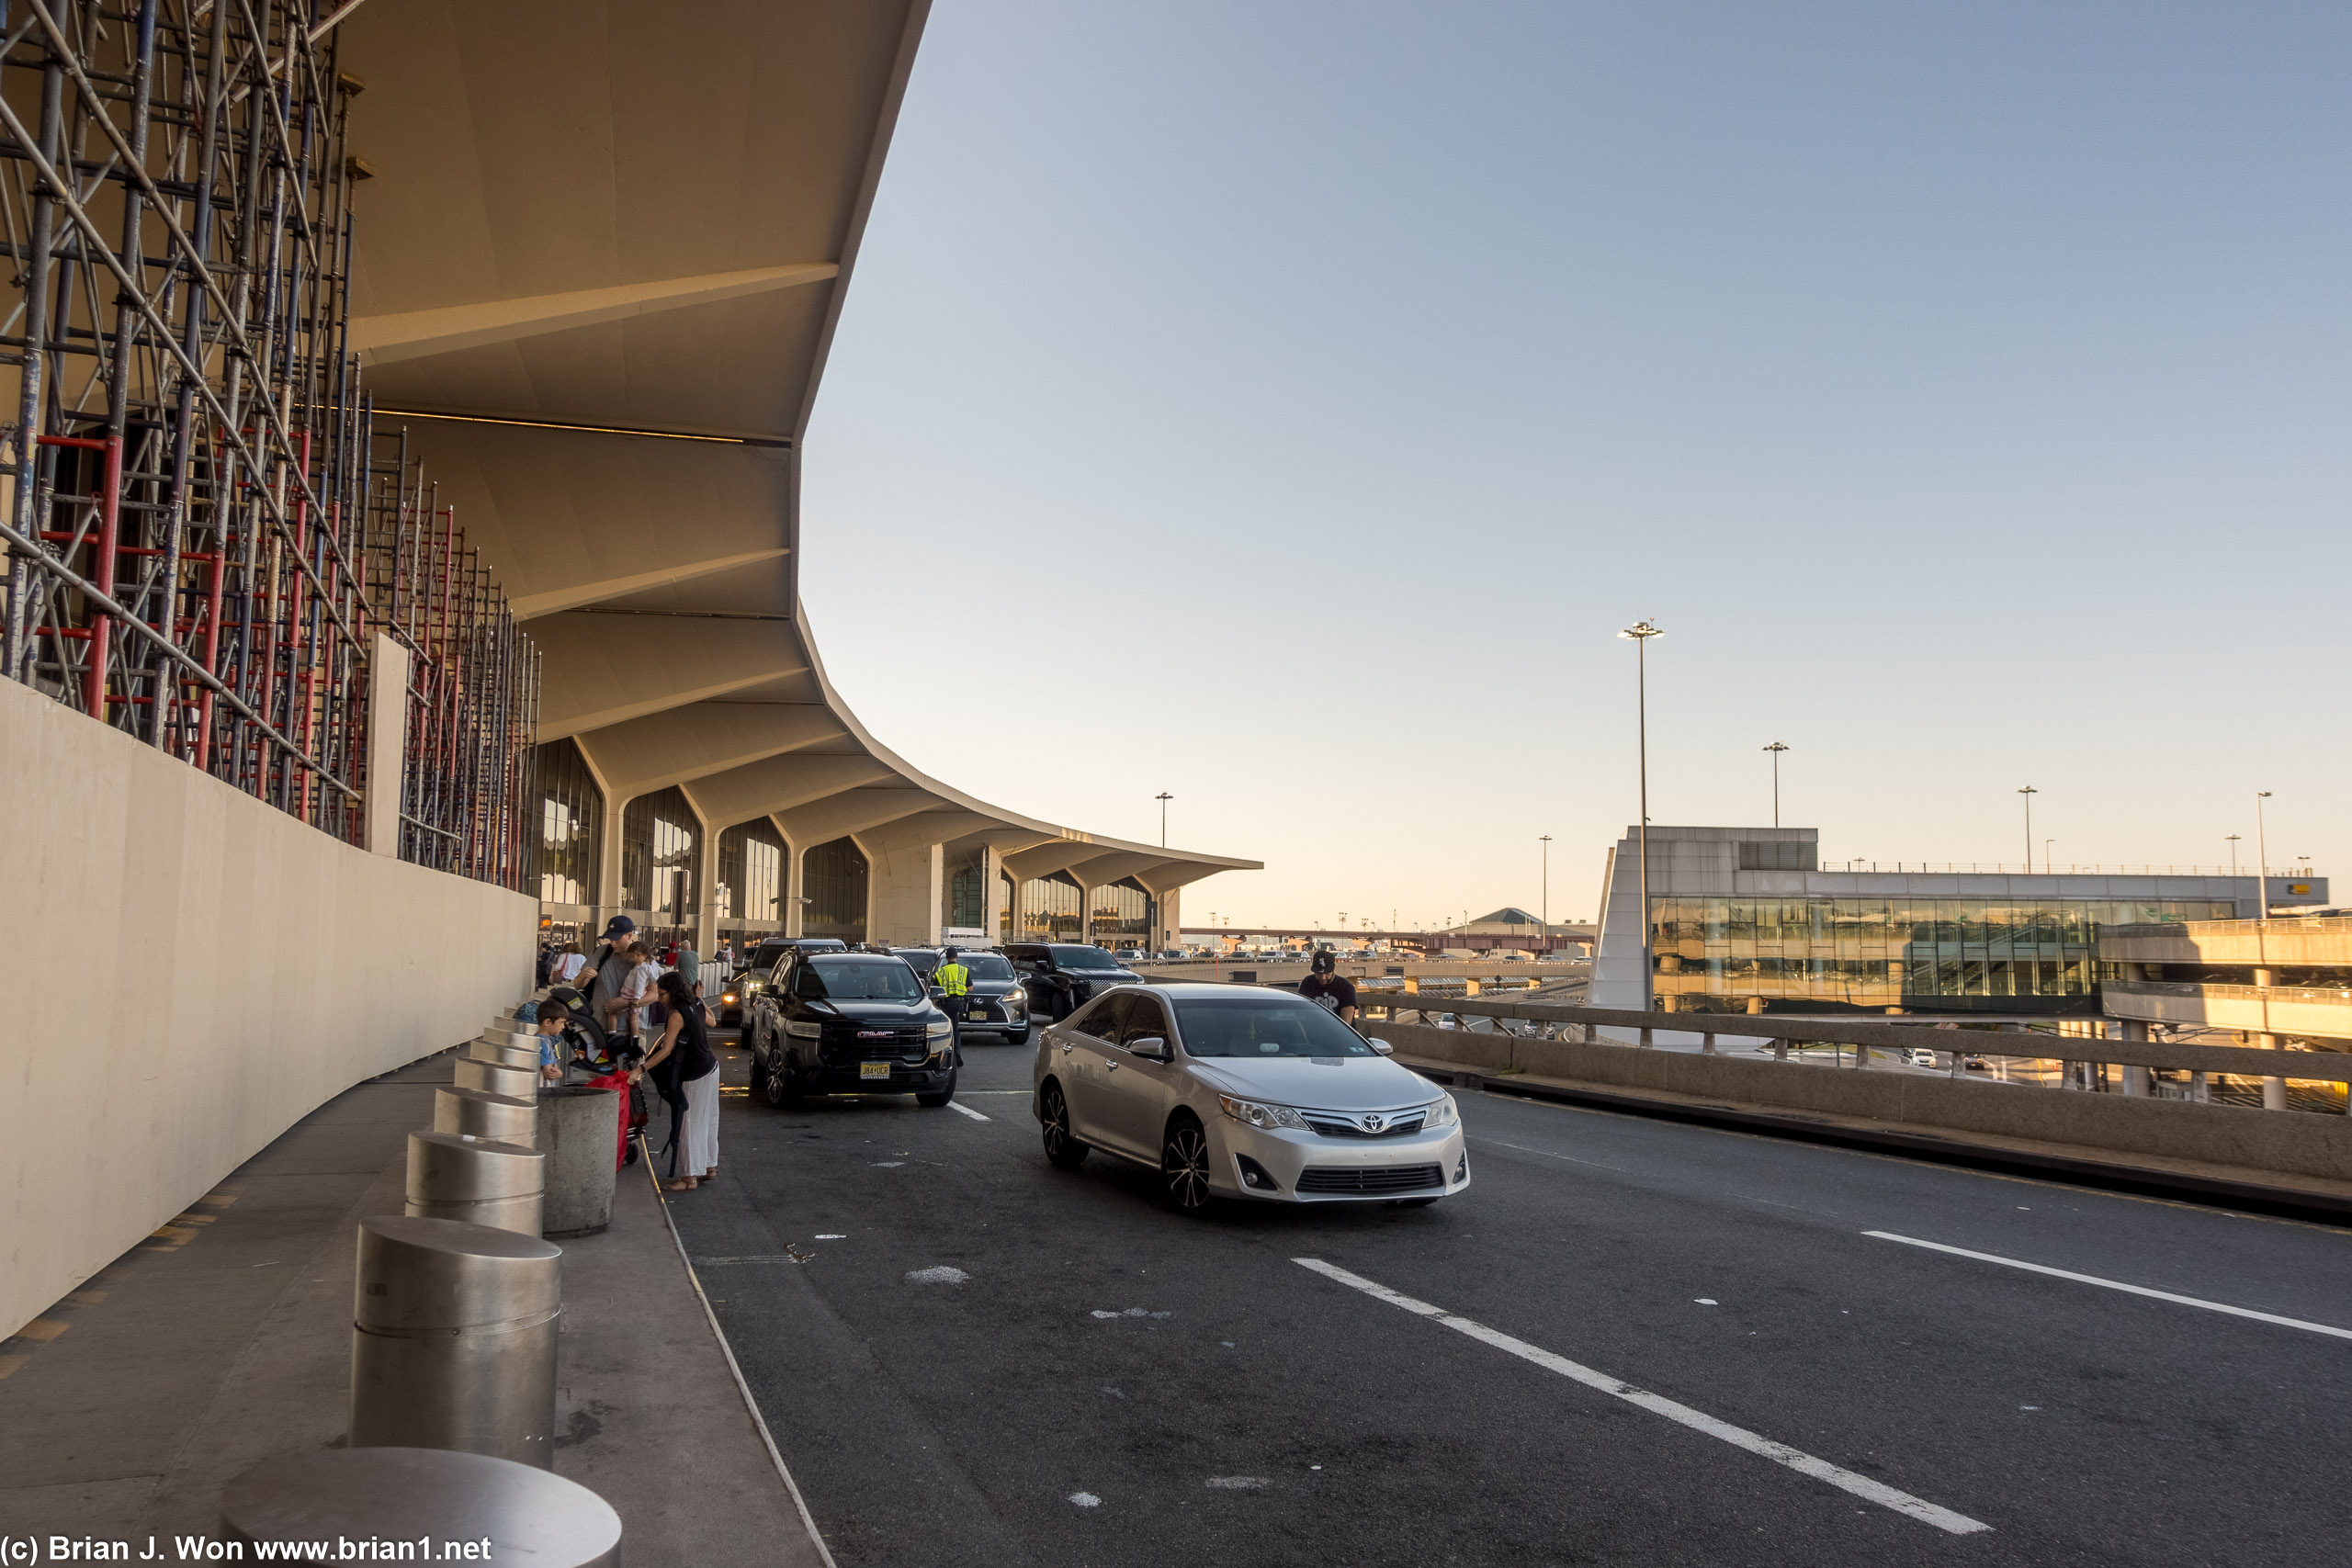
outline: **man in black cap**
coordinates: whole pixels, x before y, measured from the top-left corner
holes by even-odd
[[[626,952],[635,940],[636,929],[628,916],[616,914],[606,925],[600,946],[591,959],[593,977],[588,987],[589,1015],[602,1021],[606,1017],[606,1005],[625,992],[633,965]],[[625,1027],[619,1032],[629,1032]]]
[[[1326,948],[1317,950],[1312,960],[1310,975],[1299,986],[1300,994],[1336,1013],[1342,1021],[1353,1025],[1357,1013],[1357,992],[1351,982],[1336,974],[1336,953]]]

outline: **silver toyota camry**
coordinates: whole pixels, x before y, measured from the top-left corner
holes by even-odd
[[[1457,1107],[1450,1095],[1389,1059],[1385,1044],[1365,1039],[1324,1008],[1287,991],[1230,985],[1155,984],[1110,989],[1038,1036],[1034,1105],[1052,1164],[1074,1168],[1095,1149],[1157,1169],[1170,1202],[1182,1211],[1200,1211],[1218,1196],[1289,1202],[1430,1202],[1465,1189],[1470,1179]]]

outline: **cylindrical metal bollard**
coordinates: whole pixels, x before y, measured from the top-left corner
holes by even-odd
[[[410,1216],[460,1221],[535,1236],[541,1235],[545,1179],[549,1162],[540,1150],[526,1145],[454,1134],[414,1131],[408,1135],[405,1213]]]
[[[539,1064],[541,1054],[536,1043],[536,1036],[516,1036],[534,1043],[527,1045],[493,1044],[479,1040],[468,1043],[464,1050],[463,1059],[536,1070]]]
[[[437,1088],[435,1094],[434,1132],[469,1134],[533,1146],[536,1142],[537,1100],[505,1096],[463,1088]]]
[[[397,1447],[315,1450],[269,1460],[230,1483],[221,1496],[221,1523],[226,1536],[250,1548],[261,1542],[350,1541],[429,1543],[431,1558],[469,1556],[486,1540],[477,1560],[503,1563],[526,1562],[537,1568],[616,1568],[621,1561],[622,1523],[611,1506],[591,1490],[545,1471],[476,1453]]]
[[[483,1043],[514,1046],[529,1046],[536,1044],[537,1033],[536,1021],[528,1024],[495,1021],[485,1029],[477,1038]]]
[[[350,1447],[444,1448],[485,1454],[552,1469],[558,1334],[560,1313],[560,1248],[544,1240],[487,1226],[440,1219],[382,1215],[359,1222],[350,1400]]]
[[[609,1224],[616,1186],[616,1167],[619,1147],[620,1093],[616,1089],[570,1086],[548,1090],[540,1100],[537,1148],[546,1157],[546,1185],[541,1234],[549,1237],[571,1237],[601,1233]]]
[[[462,1057],[455,1064],[454,1080],[457,1087],[484,1091],[516,1098],[528,1098],[536,1094],[538,1077],[535,1064],[532,1067],[510,1066]]]

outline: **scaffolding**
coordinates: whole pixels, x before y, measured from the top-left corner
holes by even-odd
[[[370,790],[399,788],[401,857],[513,888],[526,886],[533,840],[523,819],[537,721],[537,656],[399,428],[380,429],[347,339],[354,188],[368,173],[344,145],[348,104],[364,84],[336,68],[337,24],[350,5],[231,0],[0,0],[0,223],[13,268],[0,338],[0,548],[6,551],[0,671],[349,842],[359,842]],[[368,778],[369,679],[379,637],[406,646],[411,671],[402,778]]]

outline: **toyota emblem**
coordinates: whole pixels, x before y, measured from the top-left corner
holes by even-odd
[[[1365,1115],[1362,1120],[1362,1125],[1366,1132],[1375,1133],[1381,1132],[1385,1124],[1384,1118],[1377,1114]]]

